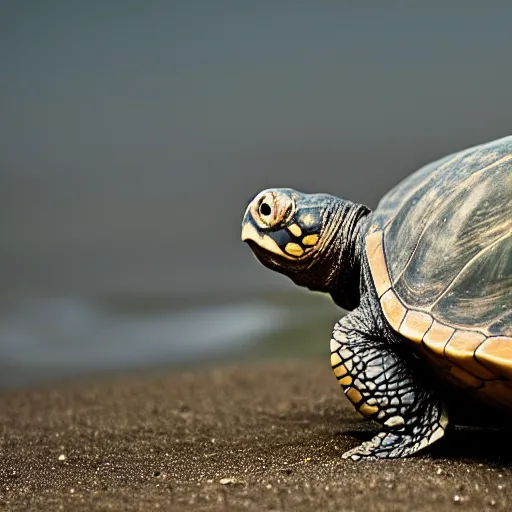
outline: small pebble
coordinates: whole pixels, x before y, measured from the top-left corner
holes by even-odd
[[[227,477],[229,478],[223,478],[219,480],[219,483],[222,485],[226,485],[233,484],[237,483],[236,479],[232,477]]]
[[[65,454],[61,454],[60,456],[59,454],[58,460],[61,461],[65,461],[67,458]]]
[[[459,495],[455,495],[453,499],[455,503],[456,502],[460,502],[461,501],[461,497]]]

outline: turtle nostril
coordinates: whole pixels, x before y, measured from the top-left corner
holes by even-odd
[[[269,204],[263,202],[260,206],[259,210],[261,215],[266,216],[270,215],[272,210]]]

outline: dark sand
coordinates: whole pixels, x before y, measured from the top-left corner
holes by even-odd
[[[351,409],[332,376],[328,361],[237,366],[155,377],[135,376],[28,391],[0,393],[0,510],[234,510],[274,511],[329,510],[343,511],[512,510],[512,445],[509,434],[462,429],[431,453],[407,460],[359,462],[341,460],[341,453],[369,435],[374,426],[361,420]]]

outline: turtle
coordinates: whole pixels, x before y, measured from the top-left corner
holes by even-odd
[[[303,193],[291,188],[269,188],[257,194],[247,207],[242,223],[241,238],[250,246],[253,254],[263,265],[288,277],[298,286],[327,294],[344,312],[333,328],[330,344],[330,361],[335,376],[347,398],[364,418],[377,422],[381,426],[372,438],[345,452],[341,457],[353,460],[399,458],[413,455],[443,438],[458,425],[500,426],[510,429],[512,417],[512,135],[453,152],[420,167],[384,195],[375,209],[325,193]]]

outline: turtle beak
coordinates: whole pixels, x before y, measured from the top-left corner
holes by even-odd
[[[249,204],[246,210],[243,218],[242,223],[241,239],[245,242],[249,240],[253,240],[253,241],[257,242],[258,237],[258,233],[256,227],[253,222],[250,210],[251,205]]]
[[[250,240],[257,242],[261,237],[252,223],[248,223],[244,225],[243,225],[242,229],[241,236],[242,241],[246,242]]]
[[[241,238],[243,242],[247,242],[251,241],[265,248],[265,241],[274,242],[267,234],[262,233],[254,221],[248,207],[242,223]]]

